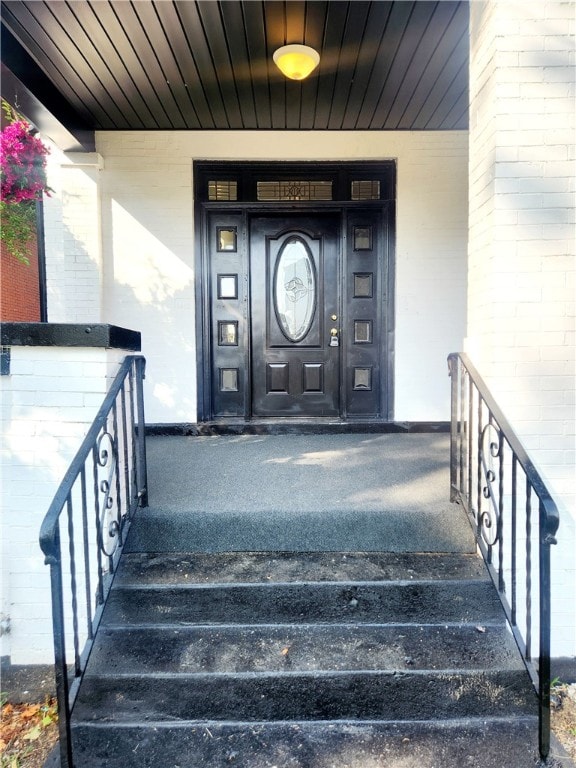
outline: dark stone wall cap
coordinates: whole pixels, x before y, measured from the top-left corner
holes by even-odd
[[[95,347],[141,351],[141,336],[140,332],[108,324],[48,323],[5,322],[0,325],[0,345],[5,346],[40,346],[63,347]]]

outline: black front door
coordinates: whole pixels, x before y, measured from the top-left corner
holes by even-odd
[[[258,417],[287,416],[338,416],[340,412],[341,286],[340,217],[336,214],[300,214],[257,216],[250,221],[249,254],[251,317],[251,351],[252,413]]]
[[[389,300],[394,285],[389,271],[390,209],[352,207],[333,210],[256,212],[236,208],[209,210],[206,220],[206,281],[202,284],[203,294],[201,325],[206,331],[201,370],[207,411],[212,419],[306,418],[387,419],[390,411],[392,305]]]

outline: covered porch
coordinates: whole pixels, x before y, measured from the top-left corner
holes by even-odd
[[[105,630],[133,632],[123,611],[143,607],[169,615],[191,597],[227,596],[185,587],[190,561],[229,587],[239,575],[251,618],[272,612],[241,579],[266,584],[270,564],[288,582],[281,587],[289,625],[302,618],[291,610],[303,573],[312,582],[330,573],[332,553],[362,552],[330,597],[322,586],[304,612],[334,598],[340,610],[356,609],[366,580],[373,605],[398,604],[398,635],[412,607],[400,598],[416,578],[425,606],[441,605],[437,624],[462,624],[469,640],[493,636],[480,630],[503,619],[492,587],[477,564],[473,541],[461,509],[448,501],[446,434],[417,434],[425,427],[446,425],[451,411],[445,356],[453,350],[466,350],[560,503],[563,519],[552,565],[553,656],[574,660],[574,146],[573,3],[359,2],[153,2],[6,2],[2,3],[2,94],[24,112],[51,144],[49,183],[54,193],[44,201],[48,325],[76,323],[80,338],[107,324],[142,333],[135,348],[147,356],[146,407],[153,483],[139,485],[126,504],[133,511],[149,492],[151,504],[136,510],[109,610],[101,589],[81,622],[88,636],[103,617]],[[1,612],[12,621],[1,652],[26,664],[52,659],[48,589],[36,535],[48,506],[124,357],[107,344],[93,357],[82,343],[70,358],[54,347],[28,358],[14,349],[3,414],[9,470],[2,523],[9,544]],[[328,412],[307,414],[313,419],[359,427],[357,434],[264,435],[257,432],[274,409],[252,407],[257,378],[279,392],[286,360],[254,356],[255,326],[264,340],[275,310],[259,316],[265,263],[249,249],[254,241],[269,243],[279,232],[258,229],[258,218],[310,210],[339,234],[330,241],[337,308],[326,303],[312,348],[327,347],[325,360],[306,359],[309,390],[323,390],[320,363],[336,359]],[[487,750],[501,768],[501,737],[515,753],[506,764],[529,764],[539,748],[525,673],[506,651],[493,678],[491,648],[485,646],[479,673],[454,669],[470,660],[425,657],[435,701],[455,702],[470,693],[472,725],[446,747],[411,756],[418,765],[460,764],[469,757],[485,767]],[[414,742],[414,720],[427,694],[410,650],[371,671],[377,700],[388,701],[386,682],[403,682],[418,695],[386,713],[367,694],[367,708],[348,697],[349,713],[412,721],[407,733],[393,724],[366,759],[376,761],[391,748]],[[201,699],[210,700],[212,682],[203,681],[194,722],[166,696],[166,708],[141,714],[159,726],[151,764],[171,740],[175,765],[184,731],[215,749],[194,753],[199,763],[225,764],[239,753],[221,721],[217,747]],[[377,188],[372,177],[349,179],[375,196],[362,202],[379,223],[369,238],[350,184],[333,200],[302,200],[309,176],[288,177],[289,167],[394,168],[394,184]],[[105,722],[116,682],[95,666],[75,714],[83,717],[85,754],[102,760],[118,722],[125,735],[127,709],[116,709],[117,722]],[[299,40],[321,53],[317,73],[303,82],[286,81],[272,62],[276,47]],[[284,177],[259,180],[293,182],[273,201],[258,198],[257,183],[234,199],[230,167],[286,166]],[[135,670],[126,661],[127,708],[163,674],[165,691],[179,672]],[[209,429],[248,426],[256,434],[221,437],[161,437],[159,433]],[[116,546],[128,513],[112,502],[111,522],[103,505],[101,525]],[[120,766],[141,752],[141,721],[115,757]],[[53,528],[76,537],[81,526],[64,500]],[[325,251],[312,226],[299,224],[316,270]],[[98,539],[96,577],[109,582],[116,566]],[[237,703],[266,694],[236,679]],[[86,659],[80,647],[73,649],[76,697]],[[170,562],[174,584],[145,583],[144,570],[156,578]],[[283,763],[284,747],[267,752],[256,728],[261,759]],[[324,723],[305,727],[308,743],[324,744]],[[538,534],[529,498],[523,546]],[[121,493],[95,482],[96,507]],[[473,690],[472,677],[495,706],[487,716]],[[452,402],[473,401],[468,379],[463,379]],[[442,572],[454,575],[452,597],[435,583]],[[339,733],[349,756],[357,721]],[[451,415],[455,431],[482,408]],[[315,694],[308,678],[291,714]],[[541,708],[547,711],[549,668],[542,673]],[[460,479],[480,497],[483,485],[460,470]],[[369,432],[375,426],[414,430],[416,435]],[[548,555],[554,535],[545,529],[537,543]],[[278,687],[277,714],[294,689]],[[322,701],[336,700],[343,686],[338,681]],[[378,392],[369,408],[357,404],[367,392]],[[517,708],[493,693],[511,690]],[[354,227],[371,247],[355,248]],[[463,605],[481,605],[479,614],[458,612]],[[203,168],[221,173],[197,184]],[[493,732],[481,734],[484,717],[492,718]],[[513,710],[512,732],[499,718]],[[307,714],[339,713],[328,704]],[[373,249],[375,268],[361,260]],[[290,561],[292,551],[314,555]],[[177,684],[184,693],[193,676]]]

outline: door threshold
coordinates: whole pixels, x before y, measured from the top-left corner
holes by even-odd
[[[383,434],[414,433],[449,433],[451,423],[442,421],[395,422],[365,419],[361,420],[350,420],[327,418],[279,418],[277,419],[247,420],[230,419],[210,421],[193,424],[188,423],[176,424],[147,424],[146,435],[186,436],[245,435],[321,434],[379,433]]]

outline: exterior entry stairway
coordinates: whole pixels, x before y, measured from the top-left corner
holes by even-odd
[[[148,440],[149,508],[139,510],[132,525],[72,714],[75,765],[79,767],[206,768],[219,766],[325,768],[528,768],[539,764],[536,695],[516,647],[463,510],[449,501],[448,434],[243,435],[222,437],[153,437]]]

